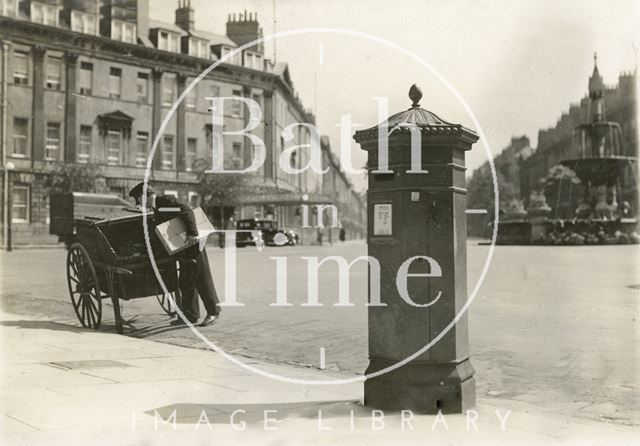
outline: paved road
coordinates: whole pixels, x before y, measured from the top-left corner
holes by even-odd
[[[640,380],[638,308],[640,279],[637,268],[640,252],[637,246],[557,247],[505,247],[497,247],[489,273],[470,311],[471,352],[480,393],[497,398],[532,402],[549,411],[627,424],[640,424]],[[321,347],[325,348],[327,368],[348,373],[361,373],[367,366],[366,321],[366,270],[364,265],[355,266],[352,271],[351,300],[355,305],[349,308],[337,308],[337,279],[334,267],[324,267],[320,276],[320,297],[323,307],[301,307],[307,296],[306,263],[300,257],[338,255],[352,259],[366,252],[365,243],[349,242],[341,245],[318,247],[268,248],[259,253],[250,248],[238,250],[238,299],[245,307],[225,308],[220,323],[203,330],[207,337],[231,352],[274,361],[319,367]],[[45,315],[62,322],[77,324],[66,291],[63,250],[20,250],[0,254],[3,310],[18,314]],[[205,347],[189,329],[169,327],[167,317],[152,298],[125,303],[124,314],[129,320],[127,334],[180,345]],[[285,256],[288,260],[288,297],[291,307],[269,307],[275,301],[276,279],[273,256]],[[477,280],[489,248],[469,242],[469,290]],[[215,279],[220,291],[224,290],[224,257],[221,250],[213,248],[209,251]],[[105,304],[103,330],[112,330],[113,318],[111,305]]]

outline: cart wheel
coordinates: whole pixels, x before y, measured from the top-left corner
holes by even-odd
[[[70,296],[76,314],[82,326],[87,328],[98,329],[101,323],[102,308],[100,287],[95,269],[89,256],[85,248],[77,243],[73,243],[70,248],[67,257],[67,278]]]
[[[159,303],[163,310],[170,316],[174,316],[176,313],[175,309],[175,305],[177,297],[176,293],[171,293],[172,299],[170,299],[168,295],[161,294],[156,296]]]

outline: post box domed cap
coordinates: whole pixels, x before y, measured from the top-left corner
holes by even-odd
[[[440,135],[461,135],[465,134],[475,141],[478,139],[476,133],[472,130],[465,127],[460,124],[451,123],[440,117],[434,113],[425,109],[421,108],[419,103],[422,98],[422,92],[419,86],[414,84],[410,87],[408,95],[412,102],[412,104],[410,108],[391,116],[380,124],[365,130],[356,131],[354,137],[355,141],[359,143],[377,139],[379,129],[385,125],[388,131],[395,129],[392,133],[409,133],[412,125],[418,127],[423,134]]]

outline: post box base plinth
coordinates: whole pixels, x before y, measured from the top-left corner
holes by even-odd
[[[444,414],[462,413],[475,406],[476,394],[474,371],[468,358],[463,361],[455,363],[446,363],[426,361],[413,361],[393,371],[365,381],[364,390],[364,402],[366,406],[387,411],[411,410],[412,412],[426,414],[436,414],[440,411]],[[371,373],[389,366],[393,363],[387,360],[372,359],[366,373]]]

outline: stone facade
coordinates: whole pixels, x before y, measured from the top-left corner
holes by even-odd
[[[198,204],[196,175],[193,171],[194,160],[211,160],[211,101],[207,97],[245,97],[257,101],[264,113],[259,125],[250,132],[264,140],[267,150],[266,161],[258,172],[251,173],[251,180],[271,193],[226,211],[223,218],[219,212],[209,212],[216,226],[228,226],[222,219],[263,216],[275,208],[275,216],[283,226],[294,229],[300,222],[297,213],[304,193],[322,194],[322,182],[310,173],[295,175],[284,173],[278,166],[279,156],[286,146],[281,133],[287,125],[294,123],[315,124],[315,117],[304,108],[295,91],[286,64],[274,64],[264,58],[264,47],[258,44],[227,60],[201,80],[184,99],[167,122],[163,123],[172,106],[190,83],[216,60],[244,43],[261,37],[262,31],[255,16],[247,13],[230,16],[226,36],[202,32],[193,28],[194,12],[187,0],[179,2],[175,24],[156,22],[148,18],[148,0],[49,0],[45,2],[26,0],[6,0],[0,14],[1,65],[3,102],[2,119],[3,162],[16,166],[10,177],[16,212],[23,218],[12,217],[13,244],[41,244],[56,241],[48,233],[48,192],[44,186],[44,178],[60,163],[88,163],[100,165],[102,177],[96,184],[95,192],[113,193],[126,197],[127,189],[144,178],[146,163],[155,139],[160,135],[151,166],[151,180],[160,193],[175,193],[181,201]],[[253,158],[253,147],[248,138],[239,135],[224,137],[225,169],[242,169],[250,165]],[[224,131],[240,131],[250,122],[248,108],[238,101],[226,101],[224,109]],[[309,143],[309,130],[298,126],[286,147]],[[291,160],[301,166],[307,165],[309,152],[301,150],[298,159]],[[297,202],[278,200],[278,193],[295,194]],[[27,211],[18,208],[26,200]],[[6,211],[4,191],[2,213]]]
[[[521,199],[521,166],[523,161],[532,155],[533,150],[531,147],[529,138],[525,135],[512,137],[509,145],[499,154],[494,159],[494,165],[501,184],[501,206],[513,199]],[[485,214],[466,214],[468,235],[476,237],[489,237],[491,230],[489,223],[493,220],[493,209],[489,208]],[[477,183],[473,182],[481,177],[487,179],[492,177],[489,163],[485,162],[484,164],[473,172],[471,179],[469,183],[469,188],[473,188]],[[480,205],[476,203],[469,203],[472,208],[478,207],[483,208],[487,205]]]
[[[328,138],[322,137],[322,144],[324,163],[324,167],[329,169],[327,173],[322,177],[322,189],[325,194],[328,195],[329,201],[337,207],[340,225],[345,231],[346,239],[362,238],[366,237],[366,197],[355,191],[348,177],[341,167],[339,161],[335,155],[331,150]],[[333,228],[327,228],[327,240],[331,243],[336,242],[339,238],[340,228],[335,227]],[[330,215],[325,215],[325,220],[330,223]]]

